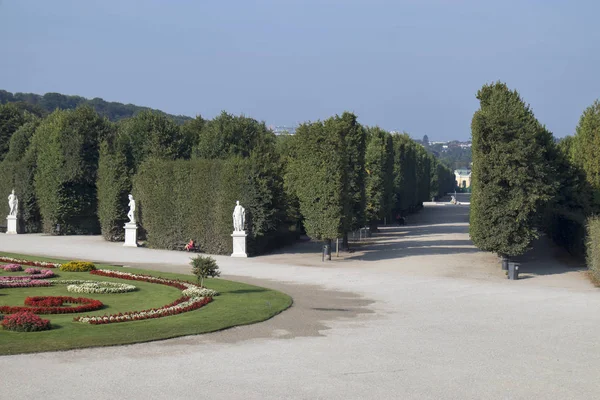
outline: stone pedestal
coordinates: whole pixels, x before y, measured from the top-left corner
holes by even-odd
[[[8,215],[10,216],[7,216],[7,229],[6,234],[17,234],[17,216],[12,215]]]
[[[122,246],[129,247],[138,247],[137,240],[137,228],[138,228],[136,223],[127,223],[124,225],[125,231],[125,242]]]
[[[247,235],[245,231],[234,231],[232,235],[233,241],[233,252],[231,257],[243,257],[243,258],[247,257],[246,248],[246,239]]]

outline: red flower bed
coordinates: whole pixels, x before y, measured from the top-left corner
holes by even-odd
[[[46,296],[38,296],[34,297],[26,297],[24,304],[28,306],[37,307],[58,307],[62,306],[64,302],[62,298],[58,297]]]
[[[28,332],[45,330],[50,328],[50,320],[42,319],[38,316],[28,311],[23,311],[8,316],[3,319],[1,323],[4,329],[15,331]]]
[[[13,306],[0,306],[0,313],[9,314],[28,311],[37,314],[58,314],[75,313],[95,311],[99,309],[103,306],[102,302],[93,299],[85,298],[76,298],[65,296],[56,296],[55,299],[61,299],[62,303],[81,304],[81,305],[73,307],[65,307],[57,306],[45,307],[39,306],[35,307]]]

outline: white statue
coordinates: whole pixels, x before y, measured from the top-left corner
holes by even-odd
[[[233,219],[234,231],[244,231],[245,215],[245,208],[240,205],[239,201],[236,201],[236,205],[234,209],[233,215]]]
[[[130,221],[129,223],[135,223],[135,208],[136,210],[135,200],[134,200],[132,195],[130,194],[128,195],[129,201],[128,205],[129,207],[129,211],[127,215]]]
[[[11,193],[8,197],[9,211],[9,216],[17,216],[18,210],[18,199],[13,189]]]

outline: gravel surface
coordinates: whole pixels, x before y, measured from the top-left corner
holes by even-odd
[[[269,321],[216,333],[126,346],[0,357],[0,369],[3,373],[1,399],[109,399],[187,399],[191,397],[235,399],[594,399],[600,397],[597,373],[600,368],[600,355],[596,329],[600,326],[600,294],[585,278],[581,269],[565,264],[562,253],[544,240],[537,242],[535,251],[523,258],[523,280],[506,281],[495,256],[475,250],[468,238],[468,205],[457,206],[430,204],[418,215],[410,217],[406,227],[388,227],[332,262],[322,264],[315,245],[306,242],[278,254],[248,259],[217,258],[226,277],[282,290],[294,297],[294,307]],[[0,250],[69,258],[79,258],[188,273],[189,253],[127,248],[106,242],[97,237],[52,237],[40,235],[0,236]]]

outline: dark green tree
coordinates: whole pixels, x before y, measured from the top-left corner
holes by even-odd
[[[9,103],[10,104],[0,105],[0,161],[3,160],[7,152],[8,152],[10,140],[12,136],[27,120],[23,111],[14,105]]]
[[[354,114],[345,111],[341,116],[337,116],[325,121],[325,126],[331,132],[341,136],[345,142],[346,171],[345,196],[347,197],[346,210],[344,214],[344,247],[348,248],[347,237],[347,232],[364,227],[366,221],[365,214],[366,199],[365,184],[365,174],[366,130],[358,123],[357,118]]]
[[[579,123],[576,129],[576,133],[571,143],[566,143],[571,146],[570,153],[573,163],[582,168],[586,178],[593,191],[593,205],[595,212],[600,211],[600,112],[600,101],[596,100],[591,106],[586,109],[580,118]]]
[[[345,217],[344,213],[347,209],[347,168],[346,144],[342,129],[329,129],[322,121],[310,123],[304,123],[297,128],[295,135],[295,156],[289,163],[287,181],[299,201],[300,211],[304,219],[304,226],[308,235],[313,239],[328,241],[331,246],[331,240],[339,237],[345,233],[344,228]],[[335,123],[334,119],[330,120],[329,124]]]
[[[393,205],[393,158],[392,139],[389,133],[377,127],[367,129],[368,139],[365,158],[365,165],[366,177],[365,181],[366,193],[366,218],[370,226],[373,231],[377,229],[377,223],[385,218],[390,218]]]
[[[198,282],[201,287],[205,287],[203,285],[204,279],[210,277],[214,278],[220,276],[220,271],[215,259],[209,256],[203,256],[199,255],[192,259],[190,263],[192,267],[192,272],[197,278]]]
[[[472,119],[473,155],[472,186],[470,221],[470,235],[476,246],[483,250],[494,252],[504,257],[522,255],[538,235],[537,227],[539,217],[544,208],[553,197],[557,189],[556,174],[551,158],[552,135],[537,121],[528,105],[524,103],[517,92],[509,90],[505,84],[499,82],[483,86],[477,94],[481,106]]]
[[[112,126],[106,119],[102,118],[90,107],[80,107],[75,110],[65,111],[57,110],[44,120],[36,130],[31,143],[35,146],[37,167],[35,171],[35,191],[43,221],[43,230],[48,233],[56,233],[56,226],[60,225],[60,234],[79,234],[99,232],[97,213],[96,183],[99,154],[99,143],[111,134]]]
[[[265,124],[249,117],[241,116],[234,116],[223,111],[220,115],[212,120],[208,121],[199,129],[194,129],[200,133],[192,155],[197,158],[213,159],[224,158],[231,156],[249,157],[255,149],[265,145],[265,142],[275,142],[275,135],[267,129]]]

